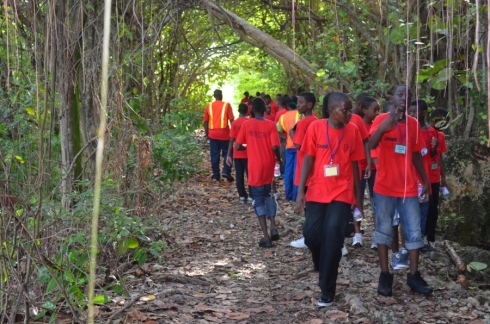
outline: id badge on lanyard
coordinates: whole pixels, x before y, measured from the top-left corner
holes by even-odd
[[[437,161],[433,161],[431,164],[431,170],[437,170],[438,168],[438,163]]]
[[[403,144],[396,144],[395,147],[395,153],[402,154],[406,154],[406,149],[407,151],[406,145],[402,143]]]
[[[339,176],[339,164],[338,164],[330,163],[332,164],[324,165],[324,176],[326,177],[330,177]]]

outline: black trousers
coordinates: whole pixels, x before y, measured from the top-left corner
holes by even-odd
[[[438,217],[439,211],[439,203],[440,187],[440,183],[431,183],[431,187],[432,193],[429,200],[429,207],[426,224],[426,232],[427,240],[431,242],[435,242],[435,235]]]
[[[334,297],[336,289],[336,281],[338,273],[338,268],[342,254],[341,250],[343,246],[344,242],[345,229],[348,224],[351,211],[351,205],[344,202],[335,201],[328,203],[306,202],[306,218],[303,227],[303,234],[306,244],[311,252],[315,269],[319,269],[319,286],[324,296],[330,295]]]
[[[237,190],[239,194],[239,197],[243,197],[248,198],[248,196],[247,192],[245,188],[245,174],[246,174],[248,178],[248,159],[238,158],[239,159],[234,159],[236,176],[236,184]],[[251,193],[250,186],[249,188],[249,192]]]

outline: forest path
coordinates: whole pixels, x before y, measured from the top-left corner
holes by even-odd
[[[365,231],[363,248],[352,248],[350,238],[344,239],[349,252],[341,261],[334,305],[321,309],[316,306],[320,293],[318,286],[318,273],[314,273],[309,250],[290,247],[289,242],[301,236],[301,225],[298,221],[302,215],[293,214],[293,205],[282,199],[278,200],[279,214],[295,232],[286,234],[283,226],[279,224],[280,239],[269,249],[259,248],[258,243],[261,236],[260,228],[251,204],[240,204],[236,192],[235,183],[222,182],[212,183],[208,174],[197,176],[179,188],[166,202],[162,222],[172,228],[166,236],[169,246],[166,258],[159,264],[148,264],[145,268],[146,274],[127,286],[131,296],[142,294],[151,296],[149,301],[139,300],[125,311],[125,316],[117,316],[120,323],[335,323],[490,323],[490,292],[478,290],[465,290],[448,275],[453,266],[440,246],[437,251],[421,257],[420,269],[425,279],[434,289],[434,293],[428,297],[412,293],[406,284],[406,270],[395,271],[393,298],[381,298],[377,293],[379,270],[377,253],[369,249],[373,230],[372,219],[368,211],[363,226]],[[204,162],[210,171],[208,153],[203,152]],[[113,302],[120,303],[116,308],[123,307],[122,299],[114,298]],[[370,211],[369,200],[365,200],[366,210]],[[283,194],[282,181],[277,185]],[[205,282],[191,282],[194,278]]]

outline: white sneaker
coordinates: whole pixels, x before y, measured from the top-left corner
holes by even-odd
[[[372,243],[370,248],[373,250],[377,250],[378,248],[377,244],[373,242]]]
[[[428,246],[428,244],[429,244],[426,236],[423,237],[424,246]]]
[[[435,251],[436,249],[436,243],[434,242],[430,242],[429,240],[428,244],[429,242],[428,250],[431,251]]]
[[[342,256],[344,256],[348,254],[348,251],[345,245],[346,244],[344,244],[341,250],[342,250]]]
[[[239,197],[239,202],[242,204],[244,204],[246,199],[244,198],[246,197]]]
[[[356,233],[353,238],[353,241],[352,245],[357,247],[361,247],[363,246],[362,239],[362,234]]]
[[[252,202],[252,206],[255,206],[255,200],[253,198]]]
[[[249,197],[247,198],[247,202],[251,202],[249,203],[253,202],[253,198]]]
[[[304,237],[300,237],[300,238],[296,240],[291,242],[290,244],[292,247],[299,248],[307,248],[307,247],[304,242]]]
[[[276,200],[279,200],[280,196],[280,192],[277,190],[275,194],[274,192],[274,196]]]

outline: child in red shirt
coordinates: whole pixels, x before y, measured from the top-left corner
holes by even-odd
[[[236,139],[243,123],[249,120],[247,117],[248,107],[246,103],[240,103],[238,110],[239,114],[239,118],[234,121],[231,125],[230,136],[230,140],[226,162],[230,167],[234,160],[236,176],[236,185],[239,196],[240,203],[244,203],[247,201],[252,202],[252,197],[248,195],[245,189],[245,181],[244,177],[246,173],[248,177],[248,170],[247,165],[248,161],[247,156],[247,151],[245,150],[237,151],[234,145]]]
[[[300,173],[304,157],[304,154],[301,150],[301,146],[303,142],[307,130],[311,123],[319,119],[313,115],[313,109],[316,103],[316,99],[313,93],[302,93],[298,98],[297,108],[300,113],[304,116],[296,125],[290,133],[292,139],[294,144],[297,149],[297,160],[294,181],[294,185],[299,186]],[[304,238],[303,236],[298,239],[290,243],[291,246],[298,248],[306,248],[306,245],[304,243]],[[304,190],[307,191],[307,183]]]
[[[439,202],[439,192],[442,187],[447,187],[445,176],[443,160],[443,153],[447,152],[448,150],[446,145],[445,136],[438,128],[443,126],[448,113],[446,109],[438,108],[431,112],[431,118],[430,125],[436,129],[437,137],[432,139],[431,145],[432,149],[436,148],[436,155],[431,157],[431,169],[429,179],[431,183],[432,194],[430,197],[429,208],[426,225],[426,234],[428,242],[428,250],[435,251],[435,231],[437,223],[439,210],[438,208]]]
[[[271,241],[279,240],[279,235],[275,223],[275,218],[277,210],[277,204],[274,197],[271,192],[274,175],[274,169],[276,161],[281,162],[279,147],[280,146],[278,132],[276,126],[273,122],[267,120],[263,117],[265,110],[265,102],[260,98],[255,98],[252,102],[252,107],[255,117],[243,123],[240,131],[236,140],[236,150],[243,150],[246,143],[248,158],[248,184],[251,189],[251,193],[255,201],[254,205],[254,209],[259,221],[264,236],[259,243],[260,247],[268,248],[272,246]],[[270,224],[271,230],[270,237],[268,232],[266,218],[270,218]]]
[[[419,251],[424,245],[422,238],[420,224],[420,214],[417,179],[417,173],[421,176],[423,183],[421,195],[428,194],[429,184],[420,153],[424,145],[417,120],[405,114],[411,97],[411,92],[408,86],[401,85],[396,87],[391,100],[395,107],[395,111],[379,115],[374,121],[370,131],[370,147],[374,149],[379,147],[376,179],[374,188],[375,196],[374,196],[377,214],[375,235],[373,241],[377,244],[381,270],[378,286],[378,294],[385,296],[392,296],[393,274],[389,273],[388,262],[388,248],[392,243],[392,226],[394,211],[398,211],[405,235],[405,243],[410,259],[410,271],[407,275],[407,284],[413,290],[421,294],[429,294],[433,291],[422,278],[418,270]]]
[[[437,138],[436,130],[432,127],[427,125],[425,120],[428,113],[428,104],[423,100],[416,100],[411,103],[407,113],[418,120],[420,125],[424,146],[421,151],[422,159],[425,171],[428,177],[430,174],[432,158],[437,154],[437,148],[431,144],[433,140]],[[429,193],[424,197],[419,199],[419,202],[421,217],[420,223],[422,236],[424,240],[424,247],[420,250],[424,253],[427,252],[428,246],[427,240],[425,237],[426,222],[429,208],[429,203],[430,195],[432,195],[431,188],[429,186]],[[418,182],[421,182],[421,176],[418,177]]]
[[[358,128],[354,125],[348,122],[352,107],[351,101],[344,93],[335,92],[327,95],[326,99],[329,118],[315,121],[311,123],[307,131],[301,147],[304,156],[296,202],[296,209],[298,213],[306,206],[306,218],[303,227],[305,242],[312,254],[314,268],[319,271],[319,284],[322,294],[317,306],[323,307],[331,305],[334,300],[339,263],[342,255],[341,251],[344,240],[344,235],[349,219],[352,203],[361,208],[362,200],[359,186],[358,167],[357,161],[364,158],[363,144]],[[308,192],[304,193],[308,179]],[[324,117],[328,114],[323,112]]]

